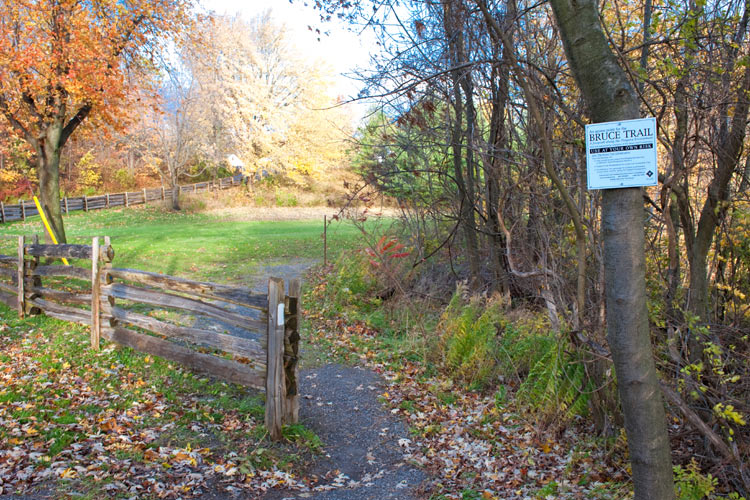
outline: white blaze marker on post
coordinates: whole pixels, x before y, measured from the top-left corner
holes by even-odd
[[[589,190],[624,188],[657,185],[657,141],[656,118],[650,118],[600,123],[585,125],[587,168],[587,182]]]

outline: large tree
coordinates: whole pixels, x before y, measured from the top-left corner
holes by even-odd
[[[122,111],[134,97],[129,77],[141,74],[153,66],[151,56],[165,36],[183,29],[189,21],[188,12],[189,0],[28,0],[0,2],[0,110],[11,133],[25,140],[34,155],[40,186],[41,201],[59,241],[66,241],[60,206],[59,183],[59,167],[61,152],[73,132],[85,121],[95,125],[118,126],[123,116]]]
[[[644,214],[642,188],[604,190],[602,194],[602,218],[607,314],[607,336],[615,366],[631,458],[636,499],[667,500],[674,497],[671,457],[664,408],[651,346],[646,303]],[[596,1],[591,0],[552,0],[551,4],[571,68],[587,104],[593,123],[640,118],[639,103],[634,89],[609,46],[602,29]]]

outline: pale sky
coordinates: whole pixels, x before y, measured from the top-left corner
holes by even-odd
[[[315,59],[321,59],[331,66],[338,75],[334,93],[346,97],[355,96],[360,88],[360,83],[344,76],[358,66],[365,67],[369,65],[369,52],[372,46],[372,37],[368,34],[359,34],[348,31],[345,24],[337,20],[321,24],[319,17],[319,12],[304,3],[312,4],[312,0],[296,0],[292,3],[287,0],[202,0],[203,7],[216,13],[232,15],[239,12],[242,16],[249,19],[270,9],[275,20],[287,25],[291,40],[303,54]],[[307,26],[331,32],[328,36],[310,31]]]

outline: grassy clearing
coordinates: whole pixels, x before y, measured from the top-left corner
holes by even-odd
[[[171,363],[108,343],[98,353],[89,349],[86,328],[40,316],[19,320],[14,312],[0,304],[0,494],[40,490],[65,498],[196,496],[210,488],[248,495],[272,486],[308,487],[297,482],[291,474],[322,449],[319,437],[299,424],[284,429],[284,443],[269,443],[263,423],[263,394],[195,375]],[[225,282],[246,282],[263,265],[318,258],[321,254],[320,221],[264,222],[227,222],[203,215],[165,212],[154,206],[133,209],[71,214],[65,221],[70,241],[84,243],[96,235],[111,235],[116,252],[115,265]],[[346,248],[356,247],[359,232],[353,226],[342,224],[329,231],[329,253],[334,256]],[[31,234],[40,230],[39,220],[0,226],[1,235]],[[0,253],[14,254],[14,238],[1,239]]]
[[[66,231],[69,243],[90,243],[93,236],[111,235],[116,254],[114,264],[119,267],[129,267],[175,275],[225,282],[240,282],[245,278],[255,275],[260,265],[282,264],[297,259],[323,259],[322,221],[259,221],[245,222],[227,221],[201,214],[166,211],[156,206],[126,208],[85,213],[77,212],[65,217]],[[343,249],[355,247],[360,233],[356,226],[341,222],[329,226],[328,237],[329,255],[334,259]],[[0,235],[41,234],[41,222],[35,217],[23,222],[0,225]],[[13,255],[13,241],[6,240],[0,252]]]

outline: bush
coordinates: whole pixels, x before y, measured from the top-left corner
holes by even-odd
[[[102,179],[100,174],[101,166],[96,163],[94,156],[91,151],[90,151],[83,155],[77,164],[79,172],[77,184],[80,190],[87,196],[95,194],[102,184]]]
[[[283,207],[294,207],[298,205],[298,201],[294,193],[285,192],[280,190],[276,190],[275,197],[275,202],[276,206]]]
[[[118,185],[120,189],[125,190],[130,190],[136,188],[136,181],[134,176],[125,168],[120,168],[114,172],[114,180]]]
[[[538,351],[541,355],[533,365],[527,376],[522,382],[517,395],[518,400],[536,411],[544,420],[549,421],[556,419],[560,422],[565,422],[560,417],[568,418],[587,414],[591,388],[583,365],[573,355],[566,351],[566,342],[549,337],[542,344],[542,348]]]
[[[675,495],[678,500],[746,500],[736,493],[730,493],[727,497],[714,494],[719,481],[710,474],[702,475],[699,464],[693,459],[687,466],[683,467],[678,465],[673,467],[675,479]]]
[[[334,264],[335,271],[328,275],[327,280],[314,290],[315,300],[323,301],[323,308],[329,316],[338,314],[346,310],[364,317],[382,303],[375,295],[378,286],[374,276],[368,271],[369,265],[361,252],[343,252]]]
[[[476,296],[467,299],[464,287],[460,285],[442,315],[437,329],[440,336],[439,348],[432,354],[432,361],[443,368],[450,376],[476,388],[486,388],[501,377],[516,380],[518,389],[516,400],[547,422],[562,416],[567,418],[587,413],[590,387],[583,364],[567,350],[568,344],[550,330],[549,321],[543,313],[530,313],[511,322],[504,312],[504,304],[499,296],[486,299]]]

